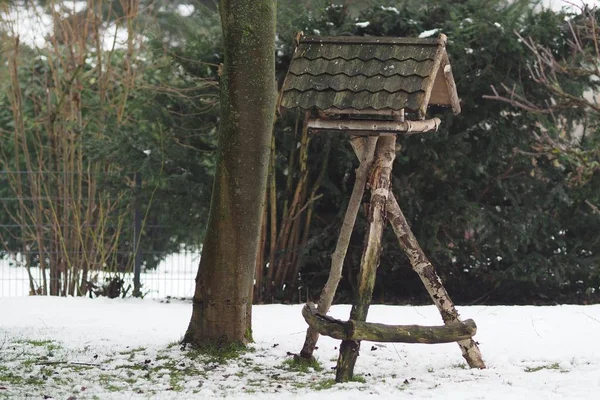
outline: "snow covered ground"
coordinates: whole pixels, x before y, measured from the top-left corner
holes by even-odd
[[[181,301],[164,302],[134,299],[121,300],[73,298],[15,297],[0,299],[0,399],[42,398],[47,395],[57,399],[195,399],[218,398],[247,399],[361,399],[366,398],[389,399],[596,399],[600,390],[600,306],[512,307],[460,307],[462,317],[476,320],[479,329],[476,337],[489,368],[485,370],[468,370],[456,344],[432,345],[380,344],[364,342],[355,372],[359,381],[340,385],[333,384],[338,341],[321,337],[317,355],[323,370],[296,371],[290,365],[288,352],[298,352],[303,342],[306,326],[301,316],[299,305],[256,306],[254,310],[254,343],[251,350],[234,359],[222,359],[214,355],[198,355],[177,345],[188,324],[192,303]],[[399,324],[416,323],[434,325],[441,323],[435,307],[373,306],[369,315],[371,321]],[[346,320],[350,306],[334,306],[333,316]]]

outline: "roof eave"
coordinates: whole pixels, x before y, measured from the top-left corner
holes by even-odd
[[[448,89],[449,95],[451,102],[451,106],[454,114],[456,115],[461,113],[461,107],[455,82],[452,70],[447,53],[447,52],[444,53],[443,68],[444,77]]]
[[[425,118],[427,109],[437,74],[442,64],[444,57],[444,55],[447,60],[446,50],[447,36],[444,34],[440,34],[438,38],[436,39],[438,48],[436,53],[434,57],[434,62],[432,68],[431,73],[427,79],[424,90],[425,91],[425,95],[423,99],[423,102],[418,112],[420,120]]]

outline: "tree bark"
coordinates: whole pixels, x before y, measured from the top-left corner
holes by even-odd
[[[197,277],[191,320],[183,341],[196,346],[212,345],[223,346],[239,343],[244,344],[251,340],[251,306],[254,271],[260,235],[260,223],[263,212],[272,129],[276,100],[275,73],[275,16],[276,2],[272,0],[221,0],[219,5],[224,41],[224,64],[220,87],[221,117],[216,173],[213,190],[207,232]]]
[[[448,343],[471,338],[476,332],[476,323],[471,319],[461,322],[456,322],[440,326],[400,325],[389,325],[350,320],[342,321],[317,313],[315,305],[310,303],[305,305],[302,311],[302,315],[311,328],[324,335],[340,340],[364,340],[381,342],[421,343],[425,344]]]
[[[308,128],[312,131],[339,131],[346,132],[353,135],[379,136],[386,135],[395,135],[401,133],[405,135],[409,135],[437,130],[441,122],[440,118],[435,118],[427,120],[409,121],[359,120],[326,119],[320,118],[308,119]]]
[[[387,202],[387,216],[398,239],[401,247],[407,255],[414,271],[418,274],[430,296],[440,313],[445,324],[452,324],[460,321],[459,315],[449,295],[443,285],[433,266],[424,253],[406,220],[393,193],[389,194]],[[479,349],[476,342],[472,339],[466,339],[458,341],[463,357],[471,368],[478,368],[482,369],[486,367]],[[353,146],[358,159],[362,159],[366,151],[364,146]]]
[[[390,189],[390,183],[392,167],[395,156],[395,136],[383,136],[378,139],[376,154],[373,169],[369,179],[371,194],[369,214],[369,221],[366,238],[367,242],[361,258],[361,263],[358,281],[358,293],[349,318],[356,321],[365,321],[371,300],[376,277],[376,271],[379,264],[381,248],[381,240],[386,217],[385,209]],[[336,376],[336,382],[346,382],[352,379],[354,367],[360,346],[360,342],[355,340],[344,340],[340,347],[340,353],[337,365]]]
[[[359,158],[360,162],[359,166],[356,171],[356,177],[352,193],[347,208],[334,252],[332,255],[331,266],[328,279],[321,293],[317,307],[317,312],[324,315],[328,312],[332,304],[335,293],[342,275],[343,264],[347,251],[352,233],[365,189],[366,183],[373,160],[377,141],[377,137],[362,138],[354,137],[350,140],[354,147],[355,142],[361,142],[361,146],[364,150]],[[311,359],[319,337],[319,332],[309,325],[303,347],[300,353],[301,358]]]
[[[393,194],[388,197],[387,207],[388,217],[399,242],[401,247],[407,255],[414,271],[418,274],[431,298],[438,309],[445,324],[453,324],[460,321],[459,315],[449,295],[443,285],[433,266],[426,256],[409,226]],[[472,338],[458,341],[463,357],[471,368],[486,368],[480,351],[476,343]]]

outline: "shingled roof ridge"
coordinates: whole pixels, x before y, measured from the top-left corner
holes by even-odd
[[[372,60],[385,61],[396,60],[394,61],[404,62],[410,60],[417,62],[422,62],[435,59],[431,56],[424,55],[420,58],[416,58],[413,56],[409,56],[402,58],[396,57],[391,55],[387,58],[382,58],[378,56],[374,55],[368,58],[364,56],[356,56],[348,58],[341,56],[337,56],[329,58],[325,55],[320,55],[313,57],[306,55],[302,55],[302,59],[303,58],[313,61],[319,59],[323,59],[329,61],[339,60],[350,61],[358,59],[362,61],[368,61]]]
[[[325,92],[330,91],[338,93],[343,93],[350,92],[353,94],[359,94],[364,92],[368,92],[374,94],[384,92],[388,94],[404,93],[409,94],[414,94],[420,92],[425,92],[425,89],[416,89],[411,91],[404,89],[400,89],[392,91],[383,88],[378,90],[360,89],[362,90],[352,90],[351,88],[347,88],[339,90],[329,87],[319,90],[313,88],[302,90],[295,88],[285,90],[285,92],[296,92],[300,93],[315,92],[321,93]]]
[[[368,75],[362,72],[358,72],[354,74],[349,74],[344,72],[332,73],[327,72],[317,73],[308,72],[297,73],[290,71],[288,75],[293,75],[299,77],[305,75],[309,75],[315,77],[325,75],[333,76],[344,75],[348,77],[356,77],[363,76],[367,78],[376,77],[382,77],[387,78],[400,76],[405,77],[417,76],[423,78],[430,76],[430,74],[424,75],[419,74],[414,72],[409,74],[395,73],[387,75],[382,73],[372,74],[374,75]]]
[[[318,104],[309,104],[311,105],[303,104],[298,104],[295,106],[304,110],[308,110],[314,107],[315,108],[322,111],[330,111],[334,109],[339,110],[344,110],[348,107],[341,108],[333,105],[328,105],[322,106]],[[398,106],[400,107],[388,107],[390,106],[374,107],[370,106],[368,107],[364,107],[356,110],[364,111],[368,112],[369,111],[374,111],[389,110],[396,111],[400,110],[404,108],[408,109],[412,111],[417,111],[416,109],[414,110],[408,107]]]
[[[428,45],[433,46],[437,46],[446,42],[446,38],[444,34],[443,37],[431,38],[396,37],[364,36],[301,36],[299,43],[302,44],[374,44],[388,45],[393,44],[423,46]]]

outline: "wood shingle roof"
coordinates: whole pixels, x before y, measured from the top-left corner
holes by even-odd
[[[315,108],[332,112],[367,114],[371,111],[390,112],[406,109],[417,113],[423,119],[429,104],[452,106],[456,114],[461,111],[445,47],[446,39],[445,34],[436,39],[373,37],[301,37],[299,41],[282,88],[279,106],[285,109],[300,108],[306,110]]]

